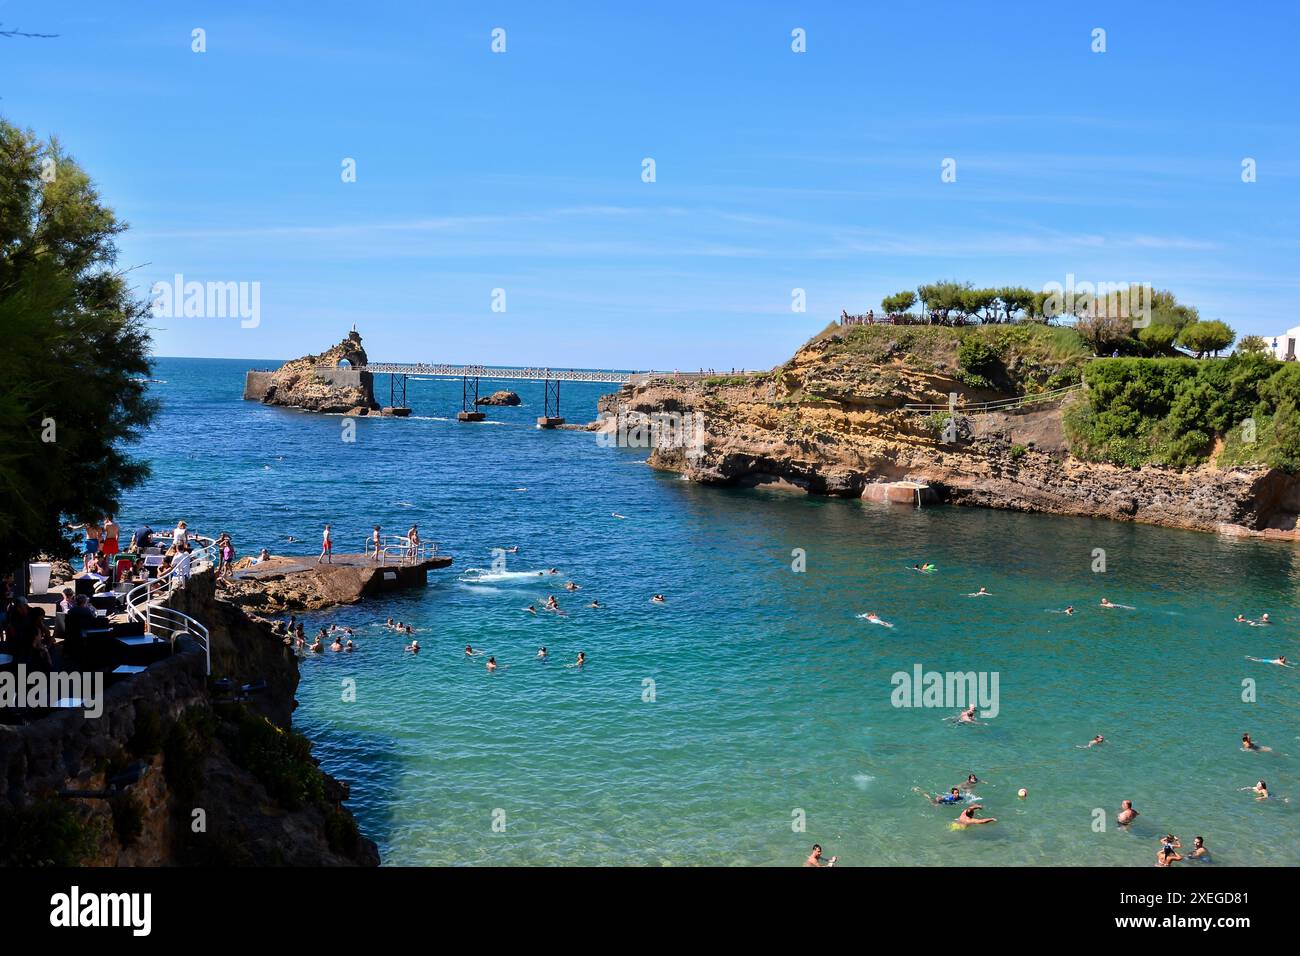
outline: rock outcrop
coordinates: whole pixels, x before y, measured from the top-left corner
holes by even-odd
[[[314,412],[364,416],[382,410],[373,394],[373,374],[365,369],[368,360],[359,334],[354,329],[340,343],[322,353],[291,360],[271,372],[251,371],[247,374],[244,399],[258,400],[266,404],[292,407]]]
[[[499,390],[488,396],[476,400],[475,405],[498,406],[517,406],[521,404],[521,397],[516,393],[509,390]]]
[[[1297,537],[1300,485],[1293,476],[1262,467],[1221,469],[1212,465],[1182,471],[1152,466],[1129,469],[1072,457],[1062,422],[1064,407],[1086,398],[1078,391],[1057,402],[956,418],[957,431],[945,433],[936,419],[902,408],[906,403],[945,403],[954,391],[964,403],[1004,396],[967,386],[943,360],[923,363],[889,350],[868,360],[839,351],[833,338],[818,337],[780,369],[765,374],[692,381],[656,378],[600,399],[602,440],[614,444],[613,431],[630,418],[662,423],[648,462],[703,483],[767,487],[815,494],[860,497],[873,482],[912,479],[930,484],[943,500],[958,504],[1104,518],[1223,533]]]

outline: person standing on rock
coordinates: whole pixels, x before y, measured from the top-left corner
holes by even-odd
[[[331,525],[326,523],[323,530],[322,543],[322,550],[318,560],[318,564],[324,559],[328,559],[328,563],[332,563],[332,538]]]
[[[419,550],[419,539],[418,526],[414,523],[408,531],[407,539],[408,549],[410,558],[413,560],[417,557]]]
[[[380,559],[382,550],[381,545],[381,527],[377,523],[373,528],[372,536],[373,552],[373,560],[377,561]]]

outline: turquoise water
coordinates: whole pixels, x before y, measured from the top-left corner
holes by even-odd
[[[128,500],[123,519],[167,528],[182,516],[201,531],[230,530],[241,552],[306,553],[327,519],[343,549],[354,550],[376,520],[397,533],[414,521],[456,559],[423,590],[315,616],[356,628],[357,653],[304,660],[296,721],[329,771],[353,784],[351,806],[387,864],[798,864],[814,841],[849,865],[1059,864],[1151,866],[1162,834],[1204,835],[1217,864],[1299,864],[1300,671],[1248,662],[1245,656],[1300,658],[1296,635],[1300,550],[1287,545],[1096,521],[941,507],[923,509],[705,488],[647,469],[642,451],[597,448],[592,434],[536,431],[541,385],[516,384],[526,406],[488,412],[501,424],[458,425],[459,383],[411,383],[412,420],[358,420],[355,444],[340,442],[341,420],[241,402],[242,371],[261,363],[159,359],[154,389],[167,408],[142,450],[156,474]],[[958,708],[894,708],[892,673],[924,669],[998,673],[999,716],[971,727],[944,720]],[[954,809],[931,807],[910,789],[947,789],[973,771],[986,781],[975,790],[998,824],[953,832]],[[515,545],[510,571],[560,568],[559,579],[463,583],[468,568],[488,568],[493,547]],[[564,385],[565,414],[572,422],[592,419],[601,386]],[[377,625],[389,615],[417,626],[423,653],[403,655],[403,639]],[[467,642],[495,656],[505,669],[493,676],[462,653]],[[1142,812],[1131,833],[1115,827],[1113,815],[1126,797]],[[554,592],[568,616],[521,612]],[[1237,792],[1262,777],[1286,803]],[[1275,753],[1242,753],[1238,741],[1246,730]],[[1266,611],[1279,623],[1268,629],[1231,623]],[[855,617],[869,610],[894,623],[892,630]],[[806,573],[791,571],[793,549],[806,551]],[[1257,702],[1242,702],[1244,678],[1256,681]],[[907,569],[923,559],[939,564],[934,576]],[[1093,808],[1105,810],[1106,833],[1093,832]],[[356,679],[356,702],[342,700],[344,679]],[[1097,732],[1110,741],[1100,749],[1078,749]],[[1095,548],[1105,549],[1107,571],[1093,572]],[[566,667],[582,649],[590,661],[583,670]],[[1102,596],[1136,610],[1096,608]],[[568,578],[584,585],[578,596],[561,590]],[[540,644],[552,651],[549,664],[533,659]],[[983,585],[993,597],[965,597]],[[584,609],[593,595],[608,609]]]

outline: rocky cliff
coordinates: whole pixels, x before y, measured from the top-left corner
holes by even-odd
[[[1212,465],[1182,471],[1148,466],[1134,469],[1084,461],[1072,454],[1061,420],[1065,405],[1087,399],[1081,390],[1058,400],[997,413],[958,415],[950,426],[947,414],[927,415],[904,409],[906,403],[946,403],[953,392],[961,405],[1006,396],[1006,390],[1031,391],[1076,380],[1077,357],[1055,358],[1035,348],[1011,349],[989,378],[972,387],[953,350],[908,338],[911,331],[875,335],[869,348],[854,348],[839,333],[828,330],[771,373],[689,381],[658,377],[601,399],[602,427],[609,434],[629,415],[662,423],[649,463],[704,483],[775,487],[822,495],[861,496],[872,483],[909,478],[930,483],[948,502],[1025,511],[1101,517],[1223,533],[1296,536],[1296,513],[1300,508],[1300,487],[1292,476],[1264,468],[1218,468]],[[685,440],[671,434],[674,424],[687,420]]]
[[[206,622],[211,630],[213,675],[229,677],[235,689],[245,682],[265,682],[264,689],[248,695],[224,693],[208,684],[201,647],[183,638],[176,654],[107,689],[102,716],[89,717],[79,710],[59,711],[0,726],[0,764],[5,786],[0,792],[0,863],[11,865],[378,865],[378,849],[362,836],[345,805],[349,788],[321,771],[311,755],[311,744],[289,727],[298,679],[296,659],[269,624],[215,598],[211,572],[204,572],[172,596],[171,604]]]
[[[244,395],[245,399],[258,400],[266,404],[293,407],[315,412],[355,415],[366,415],[382,409],[373,396],[373,375],[365,369],[368,360],[359,334],[354,330],[338,344],[319,354],[306,356],[287,362],[272,372],[248,372]]]

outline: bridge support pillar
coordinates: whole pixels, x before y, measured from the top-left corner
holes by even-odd
[[[400,374],[400,393],[395,382],[398,377],[398,373],[390,373],[390,404],[382,409],[382,414],[398,417],[407,417],[411,414],[411,410],[407,403],[406,394],[408,376],[404,373]]]
[[[565,423],[565,419],[560,416],[560,379],[551,379],[548,375],[544,380],[544,415],[536,419],[537,428],[544,429],[553,429]]]
[[[479,376],[473,376],[473,398],[471,403],[470,394],[470,376],[463,376],[462,410],[457,415],[457,421],[462,422],[481,422],[486,418],[485,413],[478,410]]]

